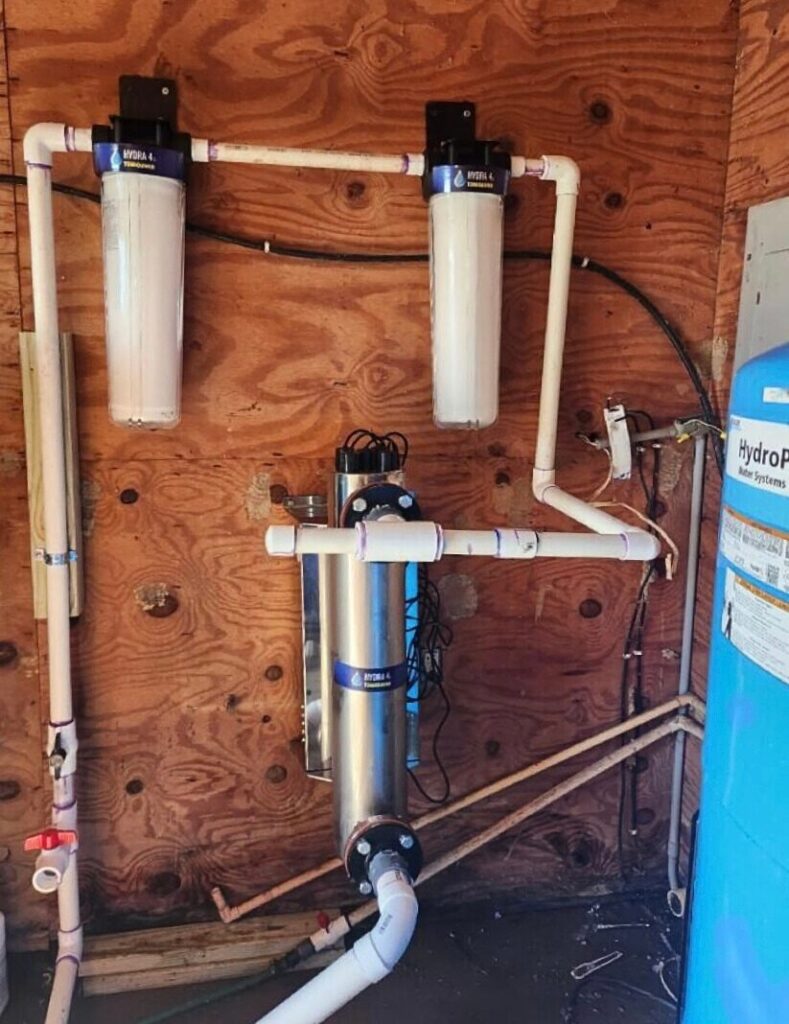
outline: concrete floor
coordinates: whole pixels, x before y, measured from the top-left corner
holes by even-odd
[[[529,911],[486,905],[452,915],[424,912],[413,944],[397,971],[332,1018],[333,1024],[436,1024],[582,1024],[616,1022],[631,1024],[673,1024],[677,1015],[658,975],[657,966],[665,960],[664,979],[676,992],[679,942],[677,923],[664,910],[664,900],[659,898],[636,902],[604,902],[569,908]],[[70,1024],[136,1024],[153,1014],[228,984],[221,984],[76,999]],[[311,975],[300,971],[172,1019],[178,1024],[251,1024]],[[20,956],[11,958],[12,1001],[1,1024],[42,1024],[46,998],[48,957]],[[574,966],[617,951],[623,955],[580,985],[569,974]]]

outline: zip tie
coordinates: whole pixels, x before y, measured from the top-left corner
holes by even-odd
[[[72,549],[65,553],[48,553],[44,548],[37,548],[35,551],[35,560],[43,562],[46,566],[60,566],[77,562],[78,558],[77,552]]]
[[[263,250],[264,254],[268,255],[271,251],[271,244],[269,240],[265,240],[263,244]]]

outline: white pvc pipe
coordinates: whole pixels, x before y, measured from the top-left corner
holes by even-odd
[[[541,178],[556,181],[556,204],[544,346],[544,355],[535,461],[535,480],[538,473],[552,473],[555,467],[555,458],[560,390],[573,250],[575,215],[581,174],[574,162],[566,158],[544,157],[547,166]]]
[[[53,776],[52,824],[59,829],[77,830],[75,787],[77,740],[73,712],[70,653],[70,601],[68,532],[66,506],[66,465],[51,185],[52,153],[90,150],[91,130],[47,123],[33,126],[25,135],[24,152],[27,169],[32,281],[44,516],[44,558],[47,580],[47,625],[49,680],[49,743],[56,737],[63,753],[57,766],[51,765]],[[80,918],[76,845],[54,855],[49,864],[39,859],[36,878],[41,883],[56,881],[59,913],[58,958],[45,1024],[63,1024],[67,1021],[82,952],[82,930]],[[52,869],[49,876],[41,875],[42,867]]]
[[[418,153],[390,154],[370,154],[354,152],[330,151],[217,142],[205,139],[192,139],[192,159],[196,162],[224,162],[350,171],[421,176],[424,169],[424,156]]]
[[[79,961],[69,956],[57,961],[44,1024],[67,1024],[69,1019],[72,1000],[79,972]]]
[[[703,502],[706,439],[704,435],[697,435],[694,442],[694,455],[688,537],[687,567],[678,688],[678,695],[685,695],[690,689],[701,525]],[[679,877],[679,864],[685,753],[685,732],[679,732],[675,735],[672,769],[671,795],[667,852],[667,870],[669,886],[668,898],[669,906],[675,916],[683,917],[686,899],[686,889],[681,885]]]
[[[507,529],[477,530],[445,530],[438,524],[430,522],[394,522],[377,521],[358,523],[354,529],[325,527],[271,526],[266,530],[265,543],[268,554],[275,557],[290,557],[308,554],[345,555],[366,562],[435,562],[446,556],[483,556],[501,559],[531,559],[539,557],[593,558],[646,561],[656,556],[658,548],[655,538],[643,531],[598,534],[554,532],[535,533],[529,530]]]
[[[317,1024],[325,1020],[371,985],[390,974],[408,947],[416,925],[418,906],[411,882],[401,870],[391,869],[384,872],[377,881],[376,892],[380,917],[375,928],[358,940],[350,950],[273,1010],[260,1019],[256,1024]]]
[[[546,321],[538,427],[533,475],[533,491],[537,500],[554,508],[598,534],[625,535],[633,553],[625,556],[650,561],[660,554],[660,542],[646,531],[628,524],[561,489],[555,482],[555,466],[561,381],[565,342],[577,196],[580,185],[579,167],[570,158],[559,156],[544,156],[541,179],[556,182],[556,205]]]

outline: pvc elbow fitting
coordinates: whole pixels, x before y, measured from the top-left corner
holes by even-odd
[[[545,493],[550,487],[555,485],[555,470],[545,470],[534,468],[532,476],[532,491],[535,497],[539,502],[543,503]]]
[[[393,970],[409,946],[416,926],[418,914],[418,903],[410,880],[404,870],[396,867],[386,869],[375,882],[380,916],[375,928],[354,945],[353,952],[364,974],[374,985]]]
[[[66,151],[66,126],[62,124],[46,122],[41,122],[30,127],[25,134],[23,144],[23,151],[26,164],[30,164],[47,167],[51,166],[53,153]]]
[[[570,158],[565,156],[549,155],[544,155],[542,159],[544,163],[544,168],[541,176],[542,180],[548,180],[556,182],[556,195],[577,195],[580,187],[580,167]]]

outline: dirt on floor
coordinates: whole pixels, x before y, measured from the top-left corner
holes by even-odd
[[[411,948],[394,974],[362,995],[330,1019],[335,1024],[581,1024],[675,1024],[682,929],[666,910],[664,898],[658,896],[637,901],[601,901],[577,906],[535,910],[508,906],[502,901],[452,913],[424,910]],[[70,1024],[150,1024],[171,1019],[176,1024],[252,1024],[312,975],[304,971],[269,981],[214,1002],[208,1000],[233,982],[76,999]],[[53,961],[39,954],[10,957],[12,998],[1,1024],[42,1024]],[[162,1012],[202,997],[206,1004],[173,1017]]]

